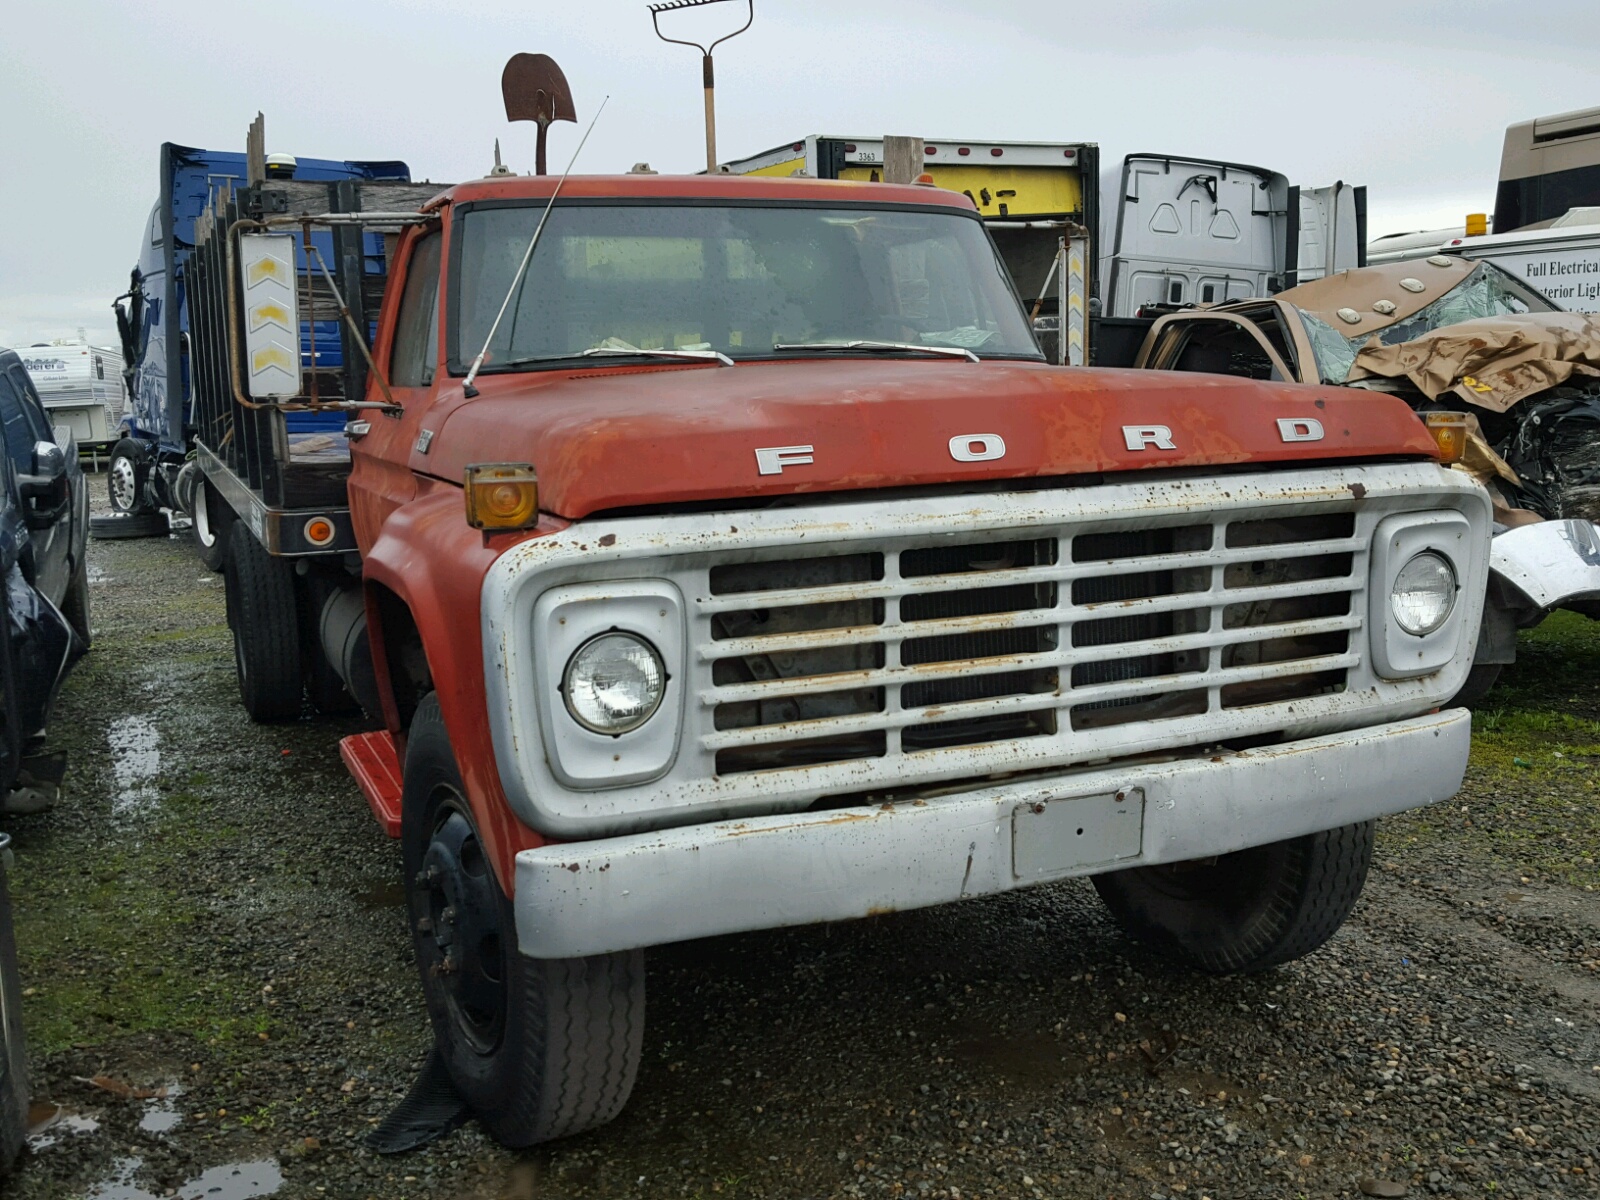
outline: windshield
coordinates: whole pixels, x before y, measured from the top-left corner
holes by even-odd
[[[1384,345],[1395,345],[1412,340],[1434,330],[1473,319],[1560,310],[1546,298],[1500,268],[1483,261],[1440,299],[1413,315],[1375,332],[1350,338],[1311,312],[1296,309],[1312,343],[1322,383],[1344,384],[1361,348],[1374,338]]]
[[[773,205],[568,204],[553,209],[533,257],[490,346],[486,372],[578,357],[593,349],[717,351],[736,359],[811,354],[819,343],[879,342],[971,350],[984,357],[1041,357],[991,241],[978,221],[955,212]],[[510,287],[543,210],[541,203],[471,209],[461,218],[452,333],[452,370],[476,357]]]

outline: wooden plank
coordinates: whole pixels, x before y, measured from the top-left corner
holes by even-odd
[[[260,111],[248,129],[246,151],[248,184],[255,185],[264,182],[266,177],[264,130],[264,116]]]
[[[361,212],[416,212],[427,202],[448,188],[449,184],[424,183],[420,184],[394,181],[364,181],[360,182]],[[327,213],[334,207],[328,183],[293,180],[273,180],[268,185],[266,190],[283,194],[287,199],[287,212],[271,214],[275,216],[300,216]]]
[[[311,319],[313,314],[318,321],[332,321],[340,319],[338,304],[333,291],[319,269],[313,264],[311,275],[301,275],[298,282],[298,300],[301,319]],[[369,314],[376,314],[382,301],[387,276],[367,274],[362,279],[362,310]],[[326,263],[330,272],[337,270],[337,263],[330,257]]]
[[[883,138],[884,154],[883,181],[887,183],[912,184],[924,171],[924,140],[920,138],[887,135]]]

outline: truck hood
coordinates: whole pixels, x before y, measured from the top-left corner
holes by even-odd
[[[540,508],[570,520],[605,510],[725,500],[737,503],[785,495],[1180,468],[1395,456],[1436,457],[1432,440],[1409,407],[1394,397],[1359,390],[1256,382],[1228,376],[951,360],[808,360],[740,364],[733,368],[679,364],[483,376],[475,399],[447,393],[425,423],[435,436],[410,462],[417,471],[457,483],[469,463],[532,462],[540,479]]]

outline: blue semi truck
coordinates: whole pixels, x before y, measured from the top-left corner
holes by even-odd
[[[409,182],[409,167],[400,161],[347,161],[260,155],[253,173],[248,153],[211,151],[167,143],[160,148],[160,194],[148,221],[128,291],[114,302],[129,397],[108,465],[108,491],[115,516],[95,522],[97,537],[159,536],[168,532],[168,510],[192,516],[196,548],[211,568],[221,570],[227,542],[217,525],[232,511],[205,503],[204,483],[194,460],[194,429],[189,356],[191,317],[184,271],[196,242],[196,221],[223,198],[262,180],[327,185],[331,209],[336,206],[339,185],[372,181]],[[302,367],[325,375],[336,388],[346,347],[336,307],[327,303],[320,308],[300,306],[317,319],[300,321]],[[333,439],[342,436],[345,414],[331,411],[285,414],[285,433],[302,441],[321,433]],[[366,234],[355,270],[374,279],[380,294],[385,255],[382,234]],[[300,249],[297,263],[302,289],[315,289],[317,265]],[[321,229],[309,235],[326,262],[338,261],[330,232]]]

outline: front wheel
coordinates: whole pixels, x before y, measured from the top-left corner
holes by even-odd
[[[117,514],[142,515],[154,511],[144,494],[148,470],[147,454],[143,444],[132,438],[121,438],[114,447],[108,463],[107,474],[108,493],[111,507]]]
[[[420,704],[408,736],[403,789],[402,841],[408,909],[423,991],[437,1045],[458,1092],[497,1140],[509,1147],[523,1147],[588,1130],[609,1122],[620,1112],[632,1090],[642,1051],[644,1004],[643,952],[638,950],[577,959],[535,960],[518,950],[512,904],[498,882],[481,844],[434,695]]]
[[[1093,877],[1094,886],[1121,927],[1131,937],[1165,957],[1213,974],[1256,972],[1299,958],[1320,947],[1338,930],[1357,902],[1369,869],[1376,822],[1368,821],[1196,862],[1134,868]]]
[[[87,568],[87,553],[80,558],[73,572],[61,606],[62,613],[82,641],[86,649],[92,645],[92,637],[89,584]]]
[[[1448,707],[1476,707],[1488,694],[1496,684],[1503,670],[1504,664],[1475,664],[1470,670],[1463,686],[1449,702]]]

